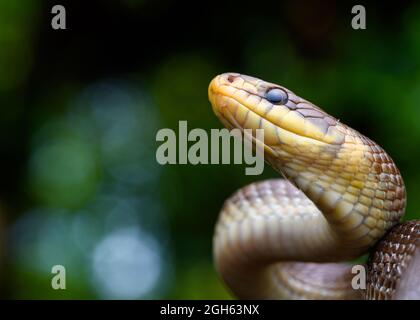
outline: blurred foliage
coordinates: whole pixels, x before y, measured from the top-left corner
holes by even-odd
[[[396,161],[405,180],[408,196],[407,219],[420,218],[420,175],[416,159],[420,158],[420,108],[420,7],[412,2],[380,6],[367,2],[367,30],[356,31],[350,28],[351,7],[340,2],[302,1],[256,3],[200,3],[195,5],[173,1],[79,1],[63,2],[68,14],[68,30],[55,32],[50,26],[52,2],[0,0],[0,138],[2,178],[0,185],[0,225],[7,239],[4,243],[0,282],[2,296],[6,298],[229,298],[229,294],[218,278],[212,263],[212,237],[214,224],[223,201],[235,190],[257,178],[244,175],[244,165],[158,165],[155,160],[157,129],[167,127],[178,131],[178,121],[187,119],[189,128],[221,128],[207,100],[207,85],[216,74],[231,71],[252,75],[284,85],[381,144]],[[62,263],[67,269],[67,291],[51,290],[51,266]],[[279,175],[267,166],[264,173],[258,180]]]

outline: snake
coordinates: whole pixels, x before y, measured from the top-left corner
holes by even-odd
[[[217,221],[213,238],[213,253],[215,268],[221,279],[233,296],[240,299],[372,299],[376,300],[405,299],[420,299],[420,219],[402,222],[406,206],[406,189],[400,172],[393,160],[377,143],[333,117],[314,104],[304,99],[285,87],[246,75],[231,72],[221,74],[212,79],[208,88],[208,96],[214,113],[227,129],[238,129],[252,144],[254,150],[260,150],[265,161],[283,177],[252,183],[238,190],[224,202]],[[255,133],[263,129],[263,139]],[[365,256],[366,264],[356,264]]]

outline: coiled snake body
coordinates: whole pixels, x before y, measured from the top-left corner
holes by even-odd
[[[209,98],[216,115],[227,128],[264,129],[264,141],[259,141],[256,135],[250,136],[255,146],[263,146],[265,161],[287,178],[254,183],[239,190],[225,202],[218,221],[214,237],[214,257],[217,270],[234,295],[240,298],[333,299],[420,299],[420,221],[398,222],[405,212],[406,198],[404,183],[399,171],[393,161],[382,148],[373,141],[335,119],[313,104],[303,99],[284,87],[255,78],[234,73],[225,73],[213,79],[209,87]],[[370,251],[367,267],[366,290],[359,290],[352,285],[353,273],[350,265],[339,261],[354,259]]]

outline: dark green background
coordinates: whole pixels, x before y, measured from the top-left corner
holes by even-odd
[[[279,175],[267,166],[263,176],[244,176],[245,165],[182,165],[160,166],[155,161],[156,133],[161,127],[177,129],[179,120],[188,120],[188,128],[221,128],[207,100],[207,85],[216,74],[233,71],[256,76],[285,86],[376,141],[394,158],[405,180],[408,196],[407,219],[420,218],[420,173],[418,169],[420,154],[420,6],[412,2],[385,4],[362,2],[367,12],[367,30],[352,30],[351,25],[353,3],[319,1],[185,2],[169,0],[159,1],[61,1],[67,10],[67,30],[51,30],[52,1],[0,0],[0,219],[2,227],[1,294],[4,298],[225,298],[230,296],[218,279],[212,264],[212,230],[222,203],[233,191],[249,182]],[[67,289],[59,292],[51,289],[51,267],[57,264],[65,265],[67,274]]]

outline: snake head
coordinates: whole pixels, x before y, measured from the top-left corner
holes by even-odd
[[[253,129],[264,129],[264,146],[276,149],[279,145],[293,147],[305,145],[313,147],[317,146],[322,148],[323,146],[340,145],[345,141],[346,127],[338,121],[313,104],[303,99],[285,87],[256,78],[236,73],[225,73],[214,77],[209,86],[209,99],[216,115],[227,128]]]

